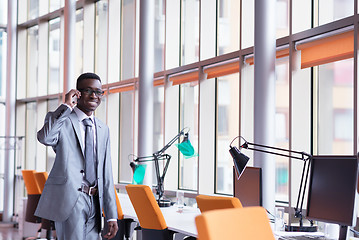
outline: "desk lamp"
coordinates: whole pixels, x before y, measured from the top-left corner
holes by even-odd
[[[150,162],[153,161],[155,165],[156,176],[157,184],[156,189],[156,193],[158,197],[157,201],[160,207],[169,207],[171,204],[170,200],[163,199],[164,192],[164,188],[163,184],[164,180],[169,164],[171,158],[172,157],[168,154],[163,153],[171,146],[184,134],[184,138],[181,143],[176,145],[181,153],[187,158],[193,157],[197,155],[194,149],[189,140],[189,130],[185,131],[186,128],[183,128],[180,132],[161,149],[150,156],[138,157],[131,162],[130,165],[133,170],[134,174],[133,173],[134,179],[137,183],[142,183],[145,173],[145,165],[140,165],[136,163]],[[166,161],[165,165],[162,172],[162,175],[160,175],[159,161]]]
[[[317,231],[311,220],[311,226],[303,226],[303,219],[302,210],[304,199],[306,186],[308,178],[310,165],[312,157],[313,156],[307,153],[289,150],[270,146],[252,143],[248,142],[242,136],[238,136],[234,138],[230,144],[230,149],[229,151],[233,159],[235,168],[238,175],[238,180],[244,171],[249,160],[249,157],[244,154],[239,150],[243,149],[247,149],[286,157],[304,161],[299,191],[297,202],[295,209],[295,217],[299,219],[299,226],[286,226],[286,231],[297,231],[312,232]],[[232,146],[232,144],[236,138],[241,138],[244,142],[238,149],[236,146]]]

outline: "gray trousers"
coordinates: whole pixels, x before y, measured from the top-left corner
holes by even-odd
[[[55,222],[56,234],[58,240],[99,240],[99,233],[101,229],[101,219],[99,207],[99,201],[98,196],[91,197],[85,193],[81,193],[75,206],[70,216],[66,221],[62,222]]]

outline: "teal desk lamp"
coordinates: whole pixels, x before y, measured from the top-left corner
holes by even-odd
[[[176,144],[179,150],[184,156],[186,158],[190,158],[198,155],[197,154],[194,149],[189,140],[189,130],[185,131],[186,128],[183,128],[180,132],[161,149],[150,156],[138,157],[131,162],[130,165],[133,171],[133,177],[136,184],[142,184],[146,169],[145,165],[139,164],[137,163],[149,162],[153,161],[155,165],[156,176],[157,184],[156,189],[156,193],[158,197],[157,201],[160,207],[167,207],[171,206],[171,201],[163,198],[164,192],[164,188],[163,184],[164,180],[169,164],[171,158],[172,157],[168,154],[163,153],[178,140],[182,135],[184,136],[183,140],[180,144]],[[164,168],[163,167],[162,175],[160,174],[159,161],[166,161]]]

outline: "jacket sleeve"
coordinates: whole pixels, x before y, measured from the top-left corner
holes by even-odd
[[[72,109],[66,105],[62,103],[54,112],[50,112],[46,115],[43,127],[37,132],[37,138],[39,142],[45,145],[50,146],[54,146],[57,144],[58,138],[59,133],[64,121],[66,120],[72,111]]]

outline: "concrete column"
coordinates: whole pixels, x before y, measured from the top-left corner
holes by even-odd
[[[8,11],[7,34],[7,44],[6,89],[6,100],[5,98],[6,107],[5,136],[7,137],[5,140],[6,147],[5,148],[5,162],[4,185],[4,199],[3,222],[11,222],[11,218],[13,214],[14,204],[14,199],[15,173],[14,169],[15,161],[15,154],[14,149],[10,147],[16,139],[12,138],[15,134],[16,89],[16,58],[17,28],[17,1],[8,0]]]
[[[154,23],[155,1],[153,0],[140,0],[140,27],[139,50],[139,109],[138,138],[138,156],[150,156],[154,153],[153,144],[153,102],[154,104],[153,95],[154,88],[153,85],[154,63]],[[144,180],[144,184],[152,186],[153,164],[149,163],[147,166]]]
[[[276,4],[276,0],[255,0],[255,22],[254,57],[254,143],[274,146],[275,140],[275,65],[276,43],[276,17],[275,12]],[[262,172],[263,206],[273,214],[275,205],[275,159],[273,155],[254,151],[254,166],[262,168]]]
[[[64,15],[65,28],[64,35],[64,67],[63,96],[63,100],[66,93],[72,88],[76,87],[76,80],[74,74],[75,63],[76,59],[75,49],[76,31],[75,33],[76,21],[76,0],[65,0]]]

